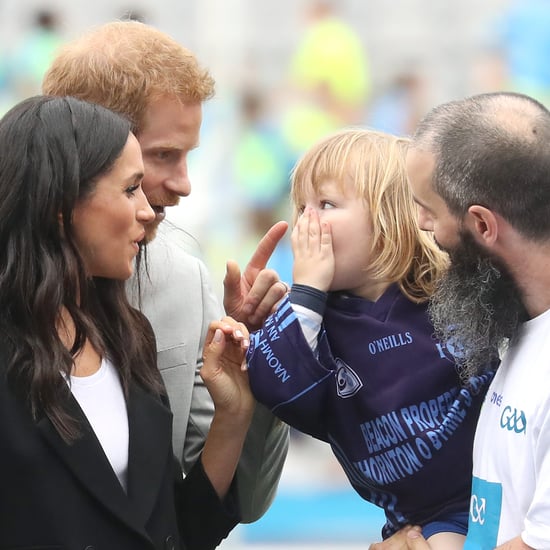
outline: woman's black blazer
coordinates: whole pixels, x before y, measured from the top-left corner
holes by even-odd
[[[204,550],[216,547],[239,520],[232,495],[222,505],[205,475],[199,460],[184,480],[172,451],[171,412],[161,400],[132,383],[127,402],[129,434],[128,491],[124,492],[87,419],[72,394],[68,402],[68,409],[80,422],[82,434],[73,444],[66,444],[45,415],[34,421],[22,400],[15,397],[6,381],[5,368],[7,359],[6,346],[0,337],[0,550],[14,549],[21,550],[168,550],[173,549]]]

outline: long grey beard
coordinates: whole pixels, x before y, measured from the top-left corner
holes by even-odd
[[[429,310],[436,333],[443,344],[449,344],[448,348],[453,349],[457,366],[464,379],[494,367],[500,356],[517,333],[520,325],[527,317],[520,293],[513,279],[504,266],[497,260],[488,256],[484,250],[475,243],[469,235],[463,235],[461,245],[449,252],[451,259],[451,264],[447,272],[442,278],[430,303]]]

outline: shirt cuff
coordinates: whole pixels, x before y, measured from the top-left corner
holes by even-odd
[[[303,306],[323,316],[324,314],[328,297],[328,293],[306,285],[298,284],[293,284],[290,292],[289,299],[292,304]]]

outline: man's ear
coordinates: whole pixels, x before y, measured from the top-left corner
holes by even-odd
[[[465,224],[478,243],[490,248],[494,245],[497,239],[498,235],[499,226],[497,217],[493,211],[481,205],[471,205],[465,217]]]

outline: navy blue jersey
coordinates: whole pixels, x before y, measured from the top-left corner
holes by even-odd
[[[453,360],[453,348],[435,339],[426,304],[416,305],[404,296],[396,285],[392,285],[377,302],[338,293],[329,294],[319,338],[318,357],[314,355],[305,339],[297,317],[288,298],[283,301],[277,311],[269,317],[263,328],[252,334],[248,357],[250,384],[255,397],[291,426],[329,443],[356,491],[365,499],[383,508],[388,521],[381,532],[385,538],[408,523],[421,525],[445,515],[468,510],[471,484],[473,436],[478,415],[492,372],[473,378],[466,385],[461,381]]]

